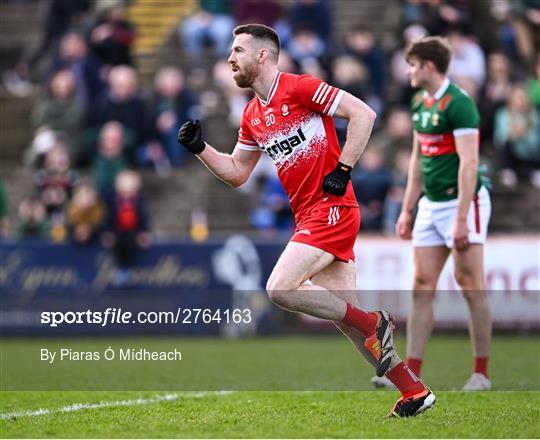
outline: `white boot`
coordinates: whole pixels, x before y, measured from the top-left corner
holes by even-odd
[[[371,378],[371,380],[372,385],[376,388],[382,388],[391,390],[395,390],[397,389],[395,385],[385,376],[381,377],[375,376]]]
[[[486,391],[491,389],[492,385],[490,380],[484,375],[480,373],[473,373],[468,380],[462,389],[464,391]]]

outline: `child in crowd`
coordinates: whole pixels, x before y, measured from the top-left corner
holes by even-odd
[[[129,282],[131,275],[131,270],[136,262],[141,249],[149,246],[151,239],[148,223],[148,218],[141,192],[141,177],[134,171],[126,170],[119,173],[116,178],[114,192],[107,204],[108,208],[106,231],[103,236],[103,244],[113,250],[117,266],[113,282],[118,287],[126,286]]]
[[[105,216],[105,207],[103,203],[99,198],[97,193],[94,187],[88,184],[82,184],[77,187],[67,210],[67,220],[71,241],[76,244],[90,244],[95,242],[102,227]]]

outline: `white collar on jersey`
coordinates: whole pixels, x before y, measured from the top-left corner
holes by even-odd
[[[450,84],[450,80],[446,76],[445,78],[442,84],[439,88],[434,94],[433,97],[435,100],[439,100],[444,94],[448,88]]]
[[[277,89],[277,88],[281,74],[282,73],[278,70],[277,70],[273,79],[271,86],[269,90],[268,96],[266,100],[261,99],[257,94],[257,97],[263,106],[265,107],[269,104]]]

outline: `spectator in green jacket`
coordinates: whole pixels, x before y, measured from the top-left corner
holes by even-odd
[[[32,117],[32,122],[35,129],[46,127],[57,133],[62,131],[66,136],[65,142],[69,147],[70,158],[76,165],[79,155],[79,140],[81,127],[84,116],[84,108],[76,94],[75,79],[73,73],[68,70],[60,70],[51,77],[48,84],[48,88],[45,94],[36,104],[33,110]]]
[[[123,154],[125,143],[123,127],[119,122],[112,121],[105,124],[100,131],[98,154],[94,162],[93,170],[96,186],[103,197],[107,199],[114,188],[114,182],[116,177],[119,172],[126,168],[127,164]]]

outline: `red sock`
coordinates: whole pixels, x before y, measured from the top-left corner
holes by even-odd
[[[421,377],[421,370],[423,361],[422,359],[409,357],[406,361],[407,364],[411,370],[417,377]]]
[[[386,373],[386,377],[396,386],[404,398],[407,398],[424,390],[425,386],[404,362],[402,362]]]
[[[345,315],[342,322],[348,326],[355,328],[361,332],[365,337],[369,337],[375,333],[378,316],[376,313],[370,312],[366,312],[356,307],[349,303],[347,303],[347,307]]]
[[[477,373],[483,374],[484,376],[488,377],[487,369],[488,359],[487,357],[478,357],[474,358],[474,372]]]

